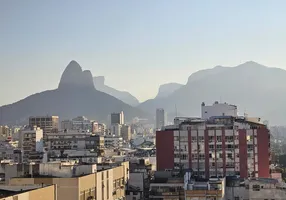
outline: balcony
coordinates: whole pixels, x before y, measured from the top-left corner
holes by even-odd
[[[185,191],[186,196],[189,197],[200,197],[209,196],[218,197],[222,197],[222,191],[220,190],[189,190]]]

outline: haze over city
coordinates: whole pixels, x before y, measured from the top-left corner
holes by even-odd
[[[286,16],[284,9],[286,5],[286,1],[261,1],[212,1],[206,2],[196,1],[134,1],[87,1],[83,3],[79,1],[0,1],[0,67],[1,81],[0,90],[2,94],[0,100],[0,105],[13,103],[33,93],[56,88],[63,70],[71,60],[76,60],[85,69],[91,70],[94,76],[105,76],[107,85],[120,90],[128,91],[142,102],[156,96],[160,84],[172,82],[185,84],[192,73],[199,70],[213,67],[217,65],[228,66],[235,66],[251,60],[270,67],[286,68],[286,60],[284,54],[286,50],[286,27],[284,23]]]
[[[21,200],[223,200],[286,200],[286,194],[286,59],[285,55],[286,49],[286,1],[246,0],[233,1],[225,0],[198,1],[190,0],[123,0],[103,1],[53,0],[48,1],[26,0],[1,0],[0,8],[0,200],[16,199]]]

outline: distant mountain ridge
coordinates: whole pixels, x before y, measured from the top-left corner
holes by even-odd
[[[168,84],[164,84],[159,87],[159,90],[157,96],[154,98],[161,98],[169,96],[171,94],[178,89],[183,86],[183,84],[175,83],[166,83]]]
[[[106,122],[108,121],[108,116],[113,112],[118,112],[123,111],[127,121],[135,117],[141,117],[148,118],[151,116],[137,108],[132,107],[126,104],[112,96],[95,89],[91,72],[87,70],[83,71],[79,64],[75,61],[71,61],[66,68],[63,73],[59,84],[58,89],[46,91],[29,96],[26,98],[14,103],[0,107],[1,113],[1,122],[4,124],[10,124],[26,122],[29,116],[58,115],[61,120],[68,119],[83,115],[91,119]]]
[[[155,113],[156,108],[163,108],[168,112],[175,112],[175,104],[177,108],[177,112],[184,114],[186,116],[200,116],[200,109],[201,101],[211,105],[214,101],[219,100],[237,105],[239,110],[240,114],[247,113],[251,116],[261,117],[270,121],[271,124],[280,124],[285,125],[286,118],[284,115],[286,109],[284,105],[286,100],[286,94],[283,93],[286,91],[286,86],[285,82],[286,78],[286,71],[278,68],[270,68],[252,61],[250,61],[234,67],[221,67],[221,66],[205,70],[201,70],[191,75],[188,80],[187,84],[182,86],[167,97],[149,100],[142,103],[137,107],[150,113]]]
[[[139,102],[137,98],[133,96],[128,92],[124,91],[120,91],[106,85],[105,84],[105,77],[103,76],[99,76],[97,77],[93,77],[94,87],[98,90],[100,91],[108,94],[115,97],[120,100],[127,104],[132,105],[130,106],[135,106],[139,105]]]

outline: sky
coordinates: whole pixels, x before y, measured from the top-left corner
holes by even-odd
[[[116,89],[128,91],[142,102],[156,96],[159,86],[164,83],[175,82],[185,84],[192,73],[202,69],[211,68],[218,65],[229,66],[235,66],[250,60],[272,67],[286,68],[286,23],[285,0],[268,1],[260,0],[242,0],[238,1],[220,0],[213,1],[197,0],[145,0],[137,1],[129,0],[111,1],[87,0],[83,1],[71,0],[53,0],[45,1],[29,0],[23,1],[1,0],[0,8],[0,105],[12,103],[34,93],[57,88],[63,70],[71,60],[76,60],[84,70],[91,70],[94,76],[105,76],[106,84]]]

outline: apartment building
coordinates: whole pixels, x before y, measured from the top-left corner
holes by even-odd
[[[19,148],[21,149],[22,153],[22,161],[25,162],[41,162],[43,157],[43,130],[38,127],[34,126],[33,128],[29,127],[25,129],[20,131],[19,136]]]
[[[10,139],[13,133],[13,131],[10,127],[6,126],[0,126],[0,140],[2,141],[7,140],[10,136]]]
[[[244,117],[222,116],[212,117],[207,120],[199,119],[195,118],[186,120],[178,125],[169,126],[156,133],[157,163],[157,170],[175,169],[179,171],[183,169],[192,169],[195,175],[207,178],[212,177],[222,177],[234,175],[238,175],[243,178],[252,177],[269,177],[269,164],[270,140],[269,131],[266,126],[258,122],[250,121]]]
[[[119,113],[111,113],[111,125],[114,124],[122,124],[120,125],[124,124],[124,112],[122,111]]]
[[[105,135],[107,130],[106,127],[107,126],[103,123],[94,122],[93,125],[92,131],[94,134]]]
[[[107,200],[122,200],[126,198],[125,194],[125,190],[129,176],[129,162],[123,162],[125,163],[115,164],[115,163],[107,165],[101,166],[97,165],[97,172],[91,174],[79,176],[74,176],[72,171],[68,170],[70,173],[70,177],[57,177],[45,176],[41,171],[38,176],[34,175],[33,178],[14,178],[10,179],[9,184],[11,186],[36,185],[42,185],[57,184],[57,200],[90,200],[94,199]],[[61,171],[62,167],[57,170]]]
[[[61,122],[61,130],[83,130],[91,132],[93,132],[94,127],[97,122],[95,122],[92,120],[90,120],[84,116],[79,116],[70,120],[65,120]]]
[[[57,200],[56,193],[56,185],[52,185],[46,186],[44,187],[39,185],[37,186],[11,186],[1,185],[0,188],[0,200]]]
[[[200,199],[215,200],[225,200],[225,178],[204,179],[200,178],[193,178],[191,172],[186,171],[183,176],[181,175],[176,175],[171,172],[161,171],[157,171],[155,174],[154,179],[151,181],[149,199],[154,200],[160,199],[165,200],[173,199],[184,200],[196,200]]]
[[[275,179],[267,178],[255,178],[243,179],[239,179],[235,177],[227,177],[226,184],[226,188],[225,199],[228,200],[243,200],[247,199],[252,200],[282,200],[286,199],[286,191],[285,182],[281,181],[281,182]]]
[[[21,160],[22,158],[21,149],[17,148],[19,146],[13,145],[13,142],[4,141],[0,141],[0,162],[2,163],[13,162],[17,163],[22,162]]]
[[[131,139],[131,126],[124,124],[126,125],[122,125],[121,130],[121,135],[124,141],[130,141]]]
[[[122,147],[123,139],[123,138],[119,136],[107,135],[103,137],[105,138],[104,139],[105,147],[108,148],[118,148]]]
[[[33,116],[29,118],[29,126],[32,127],[36,126],[41,128],[42,129],[44,134],[58,131],[59,127],[59,117],[57,116],[39,116],[33,117]]]
[[[46,142],[47,150],[49,154],[49,158],[57,158],[61,157],[66,159],[67,157],[72,158],[92,159],[91,162],[98,156],[101,156],[104,145],[104,137],[99,135],[95,135],[87,131],[71,130],[65,130],[65,131],[53,133],[49,133],[45,136],[47,137]]]

